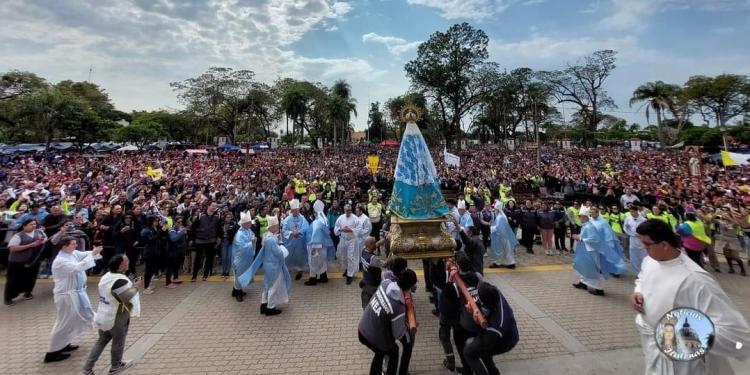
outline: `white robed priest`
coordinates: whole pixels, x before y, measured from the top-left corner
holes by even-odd
[[[363,206],[357,205],[355,212],[355,214],[360,222],[359,230],[357,232],[357,242],[358,258],[361,257],[362,251],[365,246],[365,242],[366,238],[370,236],[372,231],[372,224],[370,220],[368,215],[364,211]]]
[[[495,218],[490,228],[491,233],[490,242],[490,250],[488,253],[488,257],[491,262],[490,268],[504,267],[512,269],[515,268],[515,249],[519,244],[516,236],[510,226],[507,218],[503,210],[503,205],[501,201],[497,200],[494,206],[495,214]]]
[[[645,258],[630,301],[634,309],[639,313],[635,319],[637,327],[641,335],[641,342],[645,357],[645,374],[692,375],[730,375],[735,373],[728,359],[744,361],[750,358],[750,327],[745,319],[715,279],[680,250],[680,240],[669,225],[657,219],[651,219],[639,225],[636,230],[649,255]],[[659,350],[654,333],[659,322],[666,313],[678,307],[695,309],[706,315],[714,325],[715,333],[701,341],[701,345],[713,344],[705,356],[691,360],[681,361],[673,360]],[[745,363],[740,365],[744,374],[748,365]]]
[[[302,272],[308,265],[308,258],[307,245],[309,233],[309,225],[306,219],[300,213],[300,202],[296,199],[290,200],[290,208],[291,214],[284,218],[281,227],[282,240],[290,255],[286,259],[286,264],[291,273],[296,273],[295,280],[299,280],[302,276]]]
[[[247,271],[253,262],[255,255],[255,244],[256,238],[252,228],[254,221],[249,211],[240,213],[240,219],[238,223],[240,228],[234,236],[232,244],[232,265],[235,277],[232,295],[238,302],[242,302],[246,293],[243,289],[248,285],[241,284],[238,276]]]
[[[276,308],[282,305],[288,303],[289,295],[291,288],[291,277],[285,261],[285,259],[289,254],[288,250],[283,245],[279,244],[278,238],[279,234],[279,222],[277,216],[268,216],[268,232],[263,235],[262,247],[249,269],[239,277],[239,282],[243,285],[251,284],[253,276],[257,273],[262,265],[264,272],[264,280],[261,299],[261,314],[270,316],[280,314],[282,311]]]
[[[95,260],[101,259],[101,247],[94,248],[93,251],[76,251],[77,241],[72,237],[65,237],[60,242],[62,247],[52,264],[52,277],[54,281],[53,293],[57,314],[55,323],[52,330],[48,350],[44,362],[53,362],[68,358],[71,352],[79,348],[72,343],[77,337],[93,328],[94,312],[87,294],[87,277],[85,271],[95,266]]]
[[[308,247],[309,270],[310,274],[309,280],[305,282],[305,285],[311,286],[315,285],[319,282],[324,283],[328,282],[327,272],[328,262],[327,256],[330,250],[334,248],[333,242],[330,235],[330,231],[327,218],[324,212],[325,204],[320,200],[316,200],[313,206],[316,217],[310,225],[310,233]]]
[[[358,235],[361,223],[359,219],[353,214],[351,205],[344,205],[344,213],[336,220],[334,228],[334,234],[339,236],[339,242],[337,252],[340,259],[342,259],[342,265],[344,270],[343,274],[346,278],[346,285],[352,284],[353,277],[359,268],[359,262],[360,252],[358,246]]]

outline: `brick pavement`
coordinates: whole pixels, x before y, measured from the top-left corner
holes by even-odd
[[[290,304],[280,316],[266,317],[259,314],[259,281],[251,286],[244,303],[237,303],[230,296],[230,281],[187,283],[174,290],[162,288],[163,280],[157,282],[160,287],[154,295],[142,296],[143,316],[132,321],[127,343],[129,356],[136,352],[133,343],[148,336],[153,340],[129,374],[366,374],[371,354],[356,339],[356,326],[361,310],[358,286],[345,286],[342,278],[333,278],[329,284],[312,287],[301,285],[304,280],[294,282]],[[569,263],[570,257],[525,256],[521,254],[519,264],[535,263],[540,266],[512,271],[488,270],[488,281],[517,293],[508,295],[519,325],[521,341],[512,352],[496,358],[502,371],[504,365],[517,370],[519,365],[552,358],[567,358],[575,362],[576,354],[591,364],[590,354],[607,353],[614,349],[638,349],[639,339],[633,323],[634,315],[626,300],[632,288],[633,276],[609,280],[606,285],[607,295],[602,299],[571,287],[576,278],[569,266],[554,266],[555,261]],[[54,364],[43,364],[42,360],[54,318],[50,281],[40,281],[33,301],[23,301],[10,308],[0,307],[0,352],[1,374],[74,374],[78,372],[96,337],[93,331],[79,341],[81,348],[69,360]],[[432,316],[426,295],[421,287],[415,296],[419,329],[411,367],[411,374],[445,374],[441,368],[442,350],[437,338],[437,319]],[[747,278],[723,273],[716,276],[746,316],[750,316],[750,291],[746,287]],[[583,347],[583,353],[574,354],[558,333],[550,331],[550,321]],[[108,364],[109,356],[106,351],[96,367],[101,373]],[[95,283],[89,283],[89,295],[95,296]]]

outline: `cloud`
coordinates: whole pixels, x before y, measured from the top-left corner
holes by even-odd
[[[54,82],[64,79],[86,80],[89,67],[93,65],[93,81],[108,89],[120,110],[153,109],[154,105],[176,105],[176,98],[169,88],[169,82],[193,77],[213,65],[252,69],[260,80],[270,81],[282,74],[281,67],[290,64],[305,72],[301,65],[308,63],[316,67],[326,65],[322,59],[305,59],[290,52],[290,45],[312,30],[335,30],[337,21],[354,11],[349,2],[330,0],[105,0],[94,2],[84,0],[56,1],[52,0],[5,0],[4,11],[14,16],[4,18],[0,25],[3,41],[0,45],[0,70],[21,69],[35,72]],[[351,61],[351,71],[371,71],[359,61]],[[333,72],[346,72],[341,68],[335,69],[340,59],[327,64]]]
[[[534,34],[531,38],[513,42],[507,42],[491,40],[488,49],[492,59],[503,64],[509,62],[536,65],[531,67],[538,69],[555,68],[549,64],[558,65],[574,61],[597,50],[610,49],[618,51],[618,60],[642,60],[654,56],[655,52],[641,48],[638,44],[638,40],[634,36],[616,37],[601,39],[587,37],[560,39],[538,34]]]
[[[358,58],[312,58],[301,56],[297,56],[290,52],[282,65],[284,74],[297,78],[307,78],[314,81],[320,81],[324,83],[338,79],[345,79],[350,82],[355,80],[360,81],[369,81],[376,80],[386,72],[374,68],[368,61]]]
[[[725,12],[750,10],[750,1],[746,0],[713,0],[709,1],[697,0],[611,0],[611,7],[612,11],[610,15],[601,20],[600,25],[606,28],[620,30],[643,30],[647,24],[648,18],[658,12],[673,10],[679,10],[696,9],[700,11]],[[600,1],[593,3],[583,12],[586,12],[591,9],[599,9]]]
[[[463,18],[481,20],[489,19],[505,10],[512,3],[517,0],[407,0],[407,3],[414,5],[421,5],[438,9],[441,11],[441,16],[447,19],[456,19]],[[526,2],[538,2],[538,0],[529,0]]]
[[[385,46],[392,55],[400,55],[406,52],[416,49],[422,42],[420,41],[409,42],[401,38],[390,36],[382,36],[373,32],[362,35],[362,43],[370,43],[381,44]]]

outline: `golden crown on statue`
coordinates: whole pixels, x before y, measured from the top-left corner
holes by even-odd
[[[418,122],[422,117],[422,109],[412,103],[406,103],[401,109],[399,115],[400,119],[403,123]]]

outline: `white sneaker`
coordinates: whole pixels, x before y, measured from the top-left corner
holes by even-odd
[[[148,295],[150,295],[154,293],[154,290],[149,288],[148,288],[144,290],[143,289],[143,294]]]
[[[115,374],[117,374],[129,368],[133,365],[133,361],[121,361],[119,364],[110,368],[109,373],[110,375]]]

